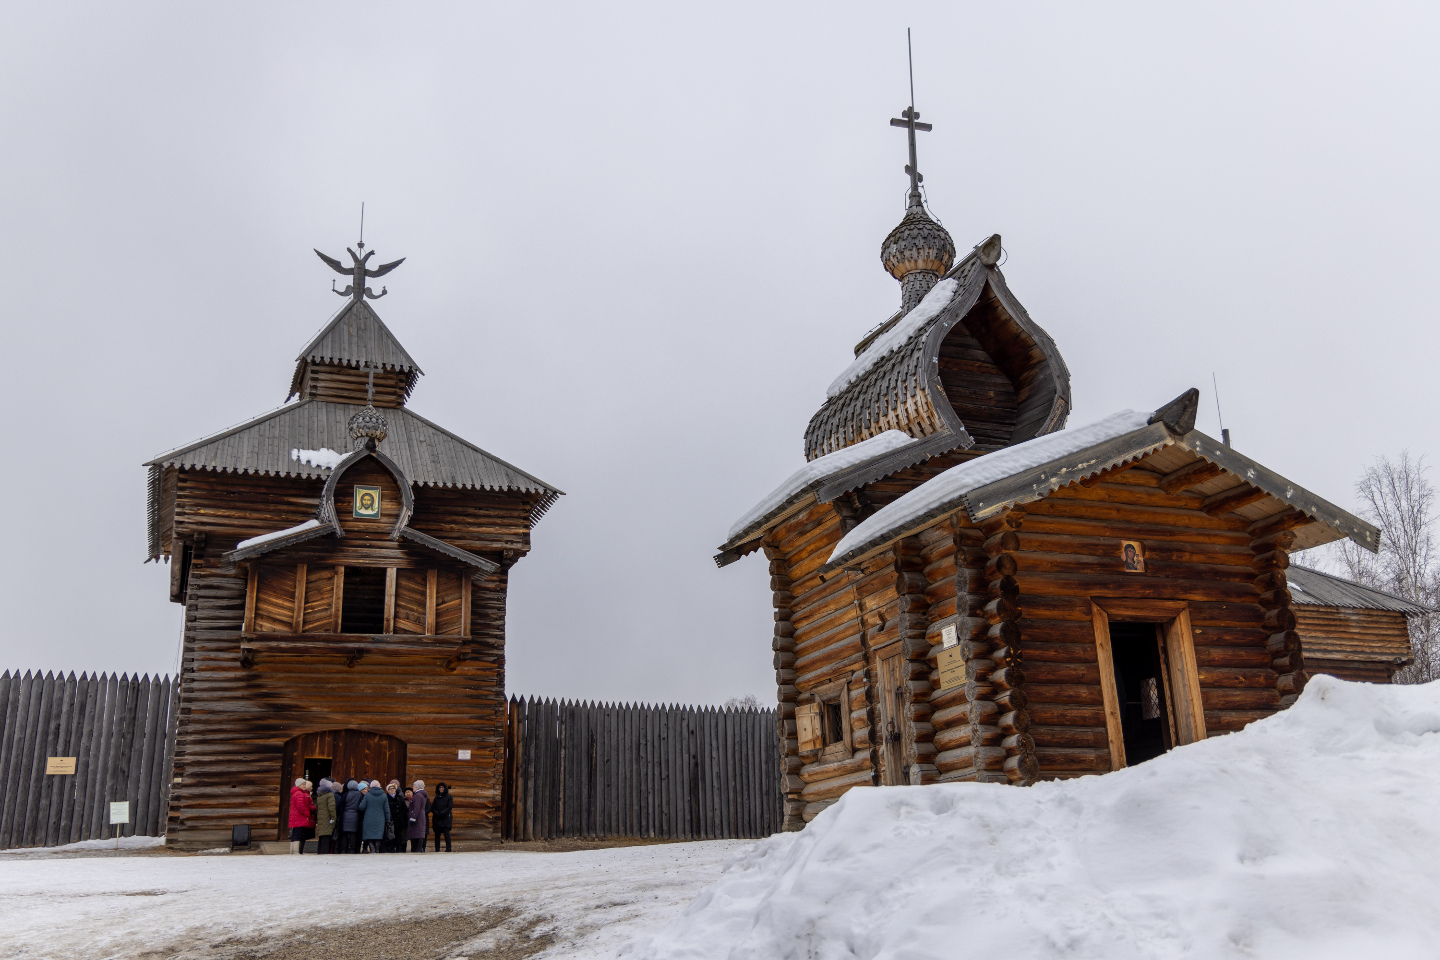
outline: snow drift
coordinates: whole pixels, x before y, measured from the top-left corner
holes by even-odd
[[[1384,686],[1348,683],[1320,675],[1292,708],[1234,734],[1200,742],[1114,774],[1022,788],[966,784],[852,790],[800,833],[775,836],[737,854],[722,877],[662,932],[629,947],[631,958],[691,958],[840,960],[844,958],[1240,958],[1436,957],[1440,950],[1440,685]]]

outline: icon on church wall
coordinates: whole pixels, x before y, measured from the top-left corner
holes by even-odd
[[[353,516],[358,518],[378,519],[381,513],[381,489],[377,486],[365,486],[357,485],[354,489]]]
[[[1125,572],[1145,572],[1144,547],[1139,541],[1121,541],[1122,556]]]

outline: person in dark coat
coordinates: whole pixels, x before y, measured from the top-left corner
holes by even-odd
[[[392,826],[392,837],[386,848],[390,852],[404,852],[406,845],[406,829],[408,825],[408,802],[401,792],[399,780],[393,780],[385,787],[390,807]]]
[[[434,850],[439,853],[441,837],[445,838],[445,852],[452,852],[451,841],[451,832],[453,821],[453,799],[447,784],[441,781],[436,788],[436,795],[431,805],[432,829],[434,836]]]
[[[359,808],[362,815],[362,824],[361,831],[366,853],[380,852],[385,832],[385,826],[391,817],[387,794],[382,791],[378,781],[372,781],[360,801]]]
[[[428,816],[430,808],[430,801],[423,781],[417,779],[413,785],[413,790],[408,809],[409,824],[407,834],[410,841],[411,852],[425,852],[425,844],[428,831]]]
[[[322,779],[317,790],[315,810],[317,842],[317,854],[327,854],[332,852],[335,836],[338,831],[338,819],[334,785],[327,779]]]
[[[360,822],[359,807],[363,794],[355,780],[348,780],[342,799],[341,819],[342,843],[341,853],[358,853],[358,833]]]

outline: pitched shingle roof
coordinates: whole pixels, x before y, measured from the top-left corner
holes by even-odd
[[[169,452],[149,462],[147,466],[313,478],[326,478],[330,470],[293,459],[292,450],[330,449],[343,453],[351,449],[348,420],[364,406],[302,399],[223,432]],[[545,509],[563,492],[403,407],[385,410],[389,434],[380,446],[414,484],[429,486],[468,488],[540,494]]]
[[[1286,574],[1294,604],[1394,611],[1410,616],[1434,612],[1428,608],[1383,591],[1365,586],[1357,582],[1292,563]]]
[[[365,300],[351,300],[340,309],[298,356],[290,392],[291,397],[299,392],[304,369],[307,363],[321,363],[360,367],[367,363],[383,368],[409,373],[406,390],[407,395],[417,379],[423,372],[374,310]]]

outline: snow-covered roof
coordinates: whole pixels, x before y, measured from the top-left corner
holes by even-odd
[[[1380,530],[1253,461],[1193,429],[1199,391],[1192,390],[1151,414],[1125,410],[1082,427],[1063,430],[989,453],[946,470],[878,510],[843,537],[826,563],[826,570],[847,565],[925,527],[938,518],[962,510],[975,522],[1017,504],[1041,499],[1061,487],[1174,445],[1187,457],[1209,460],[1236,478],[1265,492],[1278,511],[1292,508],[1313,518],[1326,533],[1312,537],[1305,547],[1346,537],[1373,551],[1378,549]]]
[[[867,346],[846,369],[827,388],[827,397],[833,398],[875,366],[882,359],[899,349],[916,333],[953,301],[960,288],[960,282],[951,276],[937,283],[916,306],[907,313],[892,327],[885,331]]]
[[[838,451],[808,462],[737,520],[730,529],[728,537],[732,541],[748,533],[801,501],[829,479],[870,460],[900,450],[919,441],[901,432],[892,430]]]
[[[306,531],[320,528],[320,521],[312,518],[298,525],[264,534],[244,540],[236,544],[235,550],[243,550],[250,547],[263,544]]]

